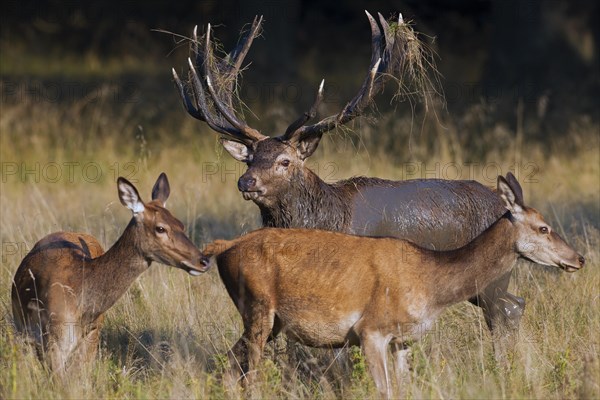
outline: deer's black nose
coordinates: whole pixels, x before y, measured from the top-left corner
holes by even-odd
[[[242,176],[238,181],[238,189],[243,192],[250,191],[254,189],[256,183],[256,179],[252,177],[246,177]]]
[[[580,265],[580,267],[583,267],[585,263],[585,259],[584,257],[580,255],[578,258],[578,261]]]

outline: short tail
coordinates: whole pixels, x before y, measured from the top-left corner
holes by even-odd
[[[204,255],[207,257],[217,256],[234,246],[236,242],[235,240],[227,241],[229,240],[216,240],[211,243],[208,243],[205,247],[203,251]]]

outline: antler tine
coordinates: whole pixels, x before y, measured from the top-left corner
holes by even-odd
[[[382,58],[389,52],[387,48],[387,35],[389,31],[389,26],[383,17],[379,13],[379,17],[385,22],[384,29],[384,36],[386,40],[385,48],[382,56],[382,51],[381,47],[382,41],[382,33],[375,19],[366,11],[365,11],[370,23],[372,38],[372,48],[371,61],[367,75],[358,93],[351,101],[347,103],[342,112],[338,115],[336,123],[341,124],[348,122],[360,113],[368,104],[379,90],[379,86],[375,87],[376,78],[380,70],[385,71],[385,63],[382,64]],[[378,81],[383,84],[383,79]]]
[[[254,18],[251,28],[249,32],[246,36],[239,44],[229,55],[232,68],[231,69],[230,73],[237,75],[241,67],[241,65],[253,41],[259,34],[263,19],[263,15]]]
[[[205,55],[204,46],[202,42],[198,37],[198,27],[199,26],[195,25],[193,30],[192,37],[192,41],[190,47],[190,51],[195,57],[195,61],[194,65],[199,66],[204,65],[205,61]]]
[[[214,130],[227,135],[237,138],[241,140],[246,138],[236,129],[228,126],[226,124],[222,124],[215,120],[211,113],[204,89],[202,83],[190,58],[188,58],[192,87],[194,88],[193,92],[199,112],[201,113],[204,121]]]
[[[317,109],[323,97],[324,79],[323,79],[319,87],[315,101],[309,111],[305,112],[295,121],[286,129],[284,136],[284,140],[289,140],[295,132],[299,129],[309,120],[316,116]]]
[[[224,78],[219,92],[223,101],[231,108],[233,108],[233,93],[236,91],[234,86],[237,80],[237,75],[239,74],[243,61],[249,50],[254,39],[259,35],[263,18],[262,16],[256,16],[249,31],[239,42],[235,48],[225,56],[223,60],[216,61],[219,72]],[[228,84],[224,85],[226,81]]]
[[[394,45],[395,40],[395,36],[393,32],[391,32],[390,27],[387,21],[382,15],[381,13],[378,13],[379,20],[383,29],[386,45],[386,49],[390,50]]]
[[[203,119],[207,122],[212,119],[210,117],[210,112],[208,104],[202,83],[190,58],[188,58],[189,74],[189,78],[191,82],[193,90],[192,92],[199,110],[202,112]]]
[[[172,74],[179,92],[181,98],[182,98],[184,106],[187,112],[192,116],[197,119],[201,120],[205,120],[203,115],[196,109],[188,95],[185,92],[183,84],[179,78],[174,68],[172,68]]]
[[[401,13],[399,14],[395,31],[390,27],[388,21],[379,13],[379,18],[384,30],[384,35],[386,42],[385,49],[382,58],[382,64],[380,67],[382,71],[386,71],[387,74],[396,76],[401,73],[401,70],[405,62],[406,55],[404,49],[406,49],[407,43],[407,37],[395,33],[405,24]]]
[[[267,137],[250,127],[236,116],[233,105],[236,77],[244,58],[248,51],[253,39],[258,34],[262,18],[255,18],[250,32],[240,43],[232,53],[233,65],[227,59],[223,60],[214,57],[211,40],[211,25],[209,24],[203,41],[198,39],[197,26],[193,30],[190,48],[195,57],[195,65],[203,67],[204,77],[199,77],[193,62],[188,57],[189,71],[188,91],[173,69],[173,76],[186,111],[195,118],[206,122],[211,129],[247,144]]]
[[[382,61],[387,51],[387,40],[382,55],[382,33],[375,19],[366,11],[365,11],[370,23],[372,38],[372,50],[371,61],[367,75],[357,95],[344,107],[343,111],[339,114],[336,122],[339,124],[344,124],[360,114],[372,99],[372,98],[379,90],[379,85],[375,86],[380,71],[385,71],[385,65]],[[384,37],[387,37],[388,27],[387,21],[384,26]],[[378,81],[383,83],[383,79]]]
[[[192,76],[194,88],[194,97],[198,105],[198,109],[194,105],[192,101],[185,91],[183,84],[176,73],[175,69],[172,69],[173,76],[186,110],[192,117],[204,121],[214,130],[229,136],[238,137],[239,133],[233,129],[225,126],[221,126],[211,119],[201,83],[190,60],[188,59],[191,68],[190,73]]]
[[[198,55],[200,54],[199,47],[199,42],[197,34],[197,30],[198,26],[196,25],[195,24],[193,31],[192,38],[191,49],[192,53]]]
[[[386,23],[382,23],[383,29],[383,36],[376,20],[365,10],[371,29],[371,45],[372,49],[369,70],[356,96],[348,102],[340,113],[325,118],[316,124],[308,126],[300,126],[293,132],[284,135],[287,139],[297,138],[308,135],[319,135],[334,128],[337,125],[342,125],[350,121],[361,114],[373,99],[376,94],[383,89],[385,81],[385,75],[390,65],[393,53],[389,47],[394,45],[395,41],[395,37],[385,19],[380,14],[379,17]],[[289,130],[298,123],[300,119],[287,129]],[[382,38],[385,37],[385,43],[382,50]]]
[[[210,34],[211,26],[208,24],[205,47],[205,64],[204,62],[206,83],[214,104],[222,115],[232,126],[240,131],[250,139],[259,140],[263,139],[265,136],[238,119],[235,115],[233,111],[223,104],[215,90],[213,85],[212,70],[213,57],[212,48],[210,40]]]
[[[377,60],[381,58],[381,31],[375,19],[365,10],[370,25],[372,38],[371,43],[372,43],[371,54],[371,63],[370,61],[371,68],[377,61]]]

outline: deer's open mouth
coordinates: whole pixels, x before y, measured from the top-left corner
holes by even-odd
[[[199,266],[194,265],[187,261],[182,261],[179,266],[179,267],[187,272],[193,276],[197,276],[207,271],[211,267],[210,260],[206,257],[202,257],[199,262]]]
[[[244,200],[255,200],[262,196],[262,191],[243,191],[242,194]]]
[[[573,272],[577,271],[582,267],[576,266],[562,262],[562,263],[559,264],[560,268],[564,270],[566,272]]]

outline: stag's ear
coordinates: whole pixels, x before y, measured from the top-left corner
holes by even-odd
[[[320,142],[323,133],[319,133],[308,136],[299,139],[296,146],[299,157],[302,160],[304,160],[312,155],[317,148]]]
[[[499,195],[503,199],[505,206],[514,216],[518,216],[523,210],[517,199],[517,195],[507,180],[503,176],[498,176],[497,186]]]
[[[152,190],[152,200],[158,200],[165,208],[166,202],[169,196],[170,192],[170,186],[166,175],[163,171],[158,178]]]
[[[119,177],[117,181],[118,190],[119,196],[121,203],[132,211],[134,215],[143,212],[145,208],[143,203],[136,188],[127,180],[125,178]]]
[[[243,162],[247,162],[251,160],[252,150],[247,145],[237,141],[225,139],[226,138],[221,138],[220,141],[223,146],[228,153],[234,158],[239,161]]]

